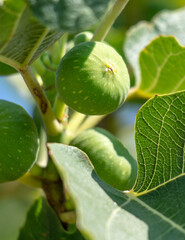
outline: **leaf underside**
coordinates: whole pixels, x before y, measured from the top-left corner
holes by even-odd
[[[152,239],[171,240],[178,239],[183,240],[185,236],[185,228],[184,230],[185,216],[181,214],[185,209],[185,202],[181,200],[185,197],[184,187],[185,181],[185,177],[182,176],[171,182],[147,194],[137,197],[132,193],[126,194],[115,189],[104,183],[95,173],[86,156],[79,150],[73,147],[63,145],[54,143],[49,145],[53,160],[65,183],[76,205],[77,215],[77,225],[80,231],[90,239],[103,240],[119,239],[122,240],[139,240]]]
[[[134,188],[129,192],[121,192],[113,188],[101,180],[96,174],[86,154],[74,147],[55,143],[49,144],[51,156],[66,186],[76,205],[77,215],[77,225],[80,231],[91,239],[100,240],[118,239],[139,240],[151,240],[155,239],[168,240],[172,240],[176,239],[183,240],[185,237],[185,201],[183,201],[185,194],[184,188],[185,184],[184,164],[185,160],[185,95],[185,91],[174,94],[161,96],[157,96],[145,103],[138,113],[136,120],[136,145],[138,161],[138,177]]]
[[[98,21],[101,16],[105,13],[109,3],[113,0],[80,0],[76,1],[72,0],[61,0],[57,1],[53,0],[27,0],[33,12],[38,19],[45,25],[52,29],[58,29],[64,32],[67,31],[72,32],[76,32],[89,29],[93,25]]]
[[[30,64],[44,51],[62,35],[62,33],[57,31],[50,30],[36,20],[28,6],[27,6],[23,0],[19,0],[15,8],[15,4],[12,0],[8,0],[4,2],[3,7],[0,7],[0,22],[1,20],[0,30],[3,34],[0,40],[0,61],[1,61],[17,69],[20,69],[25,66]]]

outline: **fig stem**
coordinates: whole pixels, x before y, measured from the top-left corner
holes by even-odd
[[[38,179],[30,174],[31,173],[26,173],[25,175],[18,179],[18,181],[26,185],[36,188],[42,188],[42,182]]]
[[[56,118],[60,121],[62,121],[65,110],[66,105],[65,104],[61,97],[57,94],[57,96],[56,96],[54,105],[53,110]]]
[[[92,40],[93,41],[103,41],[108,33],[111,27],[117,18],[125,7],[129,1],[130,0],[116,0],[116,2],[114,4],[102,20],[99,25],[99,26],[95,32],[93,37]]]
[[[65,55],[66,51],[68,37],[68,33],[64,33],[59,41],[60,41],[60,59]]]
[[[132,87],[129,92],[126,100],[136,100],[134,99],[146,100],[152,97],[154,95],[150,94],[145,94],[147,93],[143,92],[140,90],[138,85],[137,85],[133,87]]]
[[[75,224],[76,222],[76,215],[75,211],[67,211],[69,212],[64,212],[60,214],[60,218],[62,221],[63,222],[70,224]]]
[[[97,125],[106,115],[97,115],[99,116],[95,115],[97,116],[88,116],[83,123],[76,132],[75,135],[76,135],[85,130],[89,128],[91,128]]]
[[[53,110],[57,119],[60,121],[63,119],[64,114],[66,106],[62,99],[58,94],[55,99],[54,108],[54,110]],[[58,55],[60,59],[65,55],[66,51],[66,45],[68,37],[68,33],[64,33],[61,39],[60,38],[60,43],[58,40],[58,45],[56,45],[60,48],[58,50],[59,54]],[[56,55],[56,51],[54,50],[56,50],[54,47],[52,54],[52,55]],[[59,62],[58,60],[58,62],[57,65]]]
[[[60,45],[59,41],[56,41],[52,46],[52,47],[48,49],[48,50],[52,63],[58,65],[60,60]]]
[[[72,133],[74,133],[79,127],[86,117],[87,116],[78,112],[74,112],[71,118],[70,119],[66,130]]]
[[[19,71],[23,78],[33,97],[40,111],[48,136],[57,136],[62,130],[63,129],[63,125],[59,123],[55,116],[50,103],[41,87],[38,83],[30,67],[26,66],[28,67],[21,69],[19,69]]]

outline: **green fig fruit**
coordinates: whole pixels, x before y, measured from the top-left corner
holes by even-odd
[[[72,140],[71,145],[76,146],[87,154],[99,177],[107,183],[116,188],[120,190],[130,190],[133,186],[135,182],[137,174],[137,164],[135,159],[131,156],[127,150],[118,139],[111,134],[105,130],[100,128],[95,128],[93,129],[89,129],[82,132],[78,135]]]
[[[112,112],[122,105],[126,98],[129,90],[130,84],[129,75],[125,64],[121,56],[110,46],[101,42],[86,42],[78,45],[71,49],[62,59],[57,69],[56,76],[56,85],[59,95],[67,105],[77,111],[87,115],[103,115]]]
[[[86,42],[91,40],[93,36],[93,33],[92,33],[88,31],[84,31],[86,32],[82,32],[78,34],[74,37],[74,44],[77,45],[81,43]]]
[[[25,174],[29,170],[36,160],[37,153],[39,145],[38,139],[38,135],[36,127],[33,120],[28,114],[22,107],[18,105],[4,100],[0,100],[0,150],[1,148],[0,155],[0,183],[15,180],[19,178]]]

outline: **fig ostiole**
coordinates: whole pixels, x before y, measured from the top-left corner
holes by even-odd
[[[85,152],[88,156],[96,172],[102,180],[114,187],[120,190],[130,190],[133,186],[135,182],[137,174],[137,164],[135,159],[131,156],[127,150],[119,140],[110,133],[103,129],[99,128],[95,128],[93,129],[89,129],[82,132],[73,139],[70,144],[80,149]]]
[[[56,74],[56,86],[59,94],[65,103],[74,110],[87,115],[102,115],[110,113],[114,111],[123,104],[128,94],[130,82],[128,71],[126,66],[121,56],[110,46],[105,43],[99,42],[84,42],[71,49],[62,59],[58,66]]]
[[[29,170],[36,160],[39,146],[38,135],[37,130],[35,124],[33,120],[25,110],[20,106],[14,103],[9,102],[4,100],[0,100],[0,150],[1,148],[0,155],[0,183],[15,180],[21,177]]]

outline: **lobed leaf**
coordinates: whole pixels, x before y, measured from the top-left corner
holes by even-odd
[[[18,0],[15,5],[13,0],[4,1],[2,6],[0,6],[0,32],[3,33],[0,39],[0,61],[1,61],[17,69],[21,69],[21,67],[30,64],[44,51],[55,41],[60,37],[62,33],[57,31],[50,30],[36,20],[31,11],[27,5],[24,0]]]

